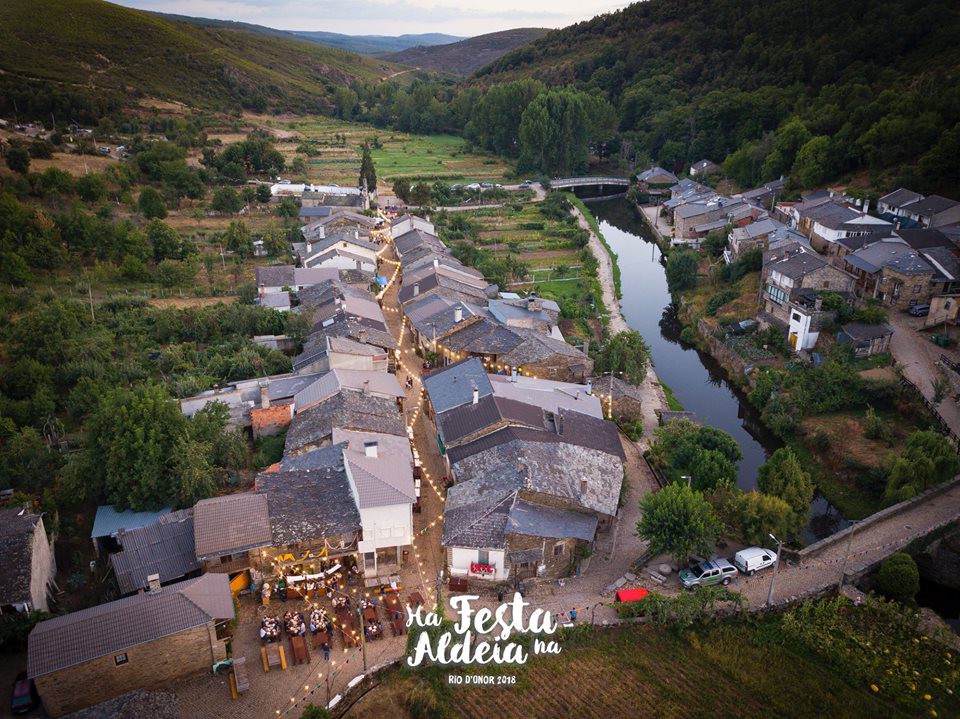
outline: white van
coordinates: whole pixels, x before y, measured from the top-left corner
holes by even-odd
[[[752,575],[757,571],[773,565],[776,560],[776,553],[768,549],[757,547],[750,547],[736,553],[734,559],[734,565],[742,572],[748,575]]]

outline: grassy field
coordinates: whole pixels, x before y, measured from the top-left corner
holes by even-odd
[[[563,641],[561,655],[537,657],[519,667],[467,670],[474,673],[517,675],[514,686],[445,686],[446,671],[438,669],[415,673],[396,670],[388,672],[382,685],[366,695],[347,713],[350,718],[380,717],[388,706],[394,716],[419,716],[400,709],[415,686],[429,683],[442,702],[438,712],[421,716],[485,718],[494,716],[533,719],[541,717],[576,717],[606,719],[631,716],[682,717],[907,717],[891,704],[870,694],[868,687],[851,687],[821,662],[764,639],[762,627],[741,623],[727,623],[682,636],[661,627],[631,625]]]
[[[278,138],[278,146],[289,164],[299,155],[307,161],[307,178],[312,182],[356,183],[359,170],[359,156],[356,148],[364,142],[378,138],[382,147],[373,147],[373,157],[379,179],[388,185],[398,178],[441,179],[448,182],[503,181],[511,167],[501,159],[480,154],[464,152],[464,141],[458,137],[446,135],[419,136],[396,132],[364,124],[319,117],[291,120],[257,117],[255,123],[286,136]],[[311,154],[298,150],[303,146],[310,146]]]

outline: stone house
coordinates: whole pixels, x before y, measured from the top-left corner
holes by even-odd
[[[887,324],[871,325],[860,323],[849,323],[842,326],[837,335],[838,344],[850,344],[854,349],[855,357],[867,357],[888,352],[892,335],[895,330]]]
[[[926,228],[933,228],[960,223],[960,202],[955,200],[937,195],[931,195],[901,206],[897,215],[913,221]]]
[[[790,321],[790,303],[799,291],[805,289],[823,289],[841,293],[853,291],[855,279],[852,275],[830,264],[821,256],[803,248],[799,245],[788,245],[781,249],[766,253],[761,271],[760,294],[760,302],[763,310],[783,325],[788,325]]]
[[[263,549],[272,545],[271,526],[266,495],[248,492],[203,499],[194,506],[194,541],[196,557],[204,571],[228,575],[233,593],[249,587],[251,581],[250,570],[258,570],[262,565]]]
[[[322,335],[309,351],[305,351],[293,359],[293,370],[299,373],[325,373],[334,369],[351,369],[387,372],[389,364],[388,353],[381,347],[358,342],[350,338]]]
[[[721,168],[715,163],[707,159],[702,160],[694,163],[689,167],[689,173],[691,177],[705,177],[720,172]]]
[[[48,541],[42,516],[26,508],[10,508],[0,510],[0,550],[4,559],[0,567],[0,614],[13,611],[49,611],[49,599],[56,572],[56,567],[52,539]]]
[[[858,297],[876,299],[885,306],[903,310],[915,304],[927,303],[936,288],[935,279],[939,274],[917,251],[901,241],[882,241],[871,244],[844,257],[845,267],[855,278],[855,291]]]
[[[206,574],[196,578],[41,622],[31,631],[28,641],[28,675],[34,681],[47,713],[56,717],[88,707],[136,689],[159,689],[190,676],[209,673],[213,664],[226,658],[227,623],[236,615],[227,577],[221,574]]]
[[[603,413],[608,417],[624,425],[635,423],[642,419],[642,395],[640,387],[628,383],[620,378],[609,375],[594,377],[587,381],[592,394],[600,399]]]

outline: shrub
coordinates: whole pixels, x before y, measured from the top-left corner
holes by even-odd
[[[735,299],[740,295],[734,290],[727,290],[714,296],[713,295],[707,303],[704,311],[707,316],[715,316],[717,312],[722,306]]]
[[[912,600],[919,590],[919,571],[916,563],[912,556],[904,552],[899,552],[892,555],[882,563],[876,579],[876,586],[878,591],[889,598],[903,602]]]

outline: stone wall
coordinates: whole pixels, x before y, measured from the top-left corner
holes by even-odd
[[[537,576],[542,579],[553,579],[569,575],[575,548],[579,541],[573,538],[559,539],[547,537],[538,537],[508,533],[507,538],[508,553],[526,550],[544,550],[543,563],[546,567],[545,573]],[[554,546],[562,546],[560,555],[554,554]]]
[[[213,622],[199,627],[102,657],[37,678],[36,685],[48,714],[55,717],[90,706],[137,689],[156,689],[166,687],[178,679],[202,672],[209,672],[213,663],[226,655],[225,642],[216,640]],[[121,653],[127,654],[127,663],[117,666],[115,656]]]

